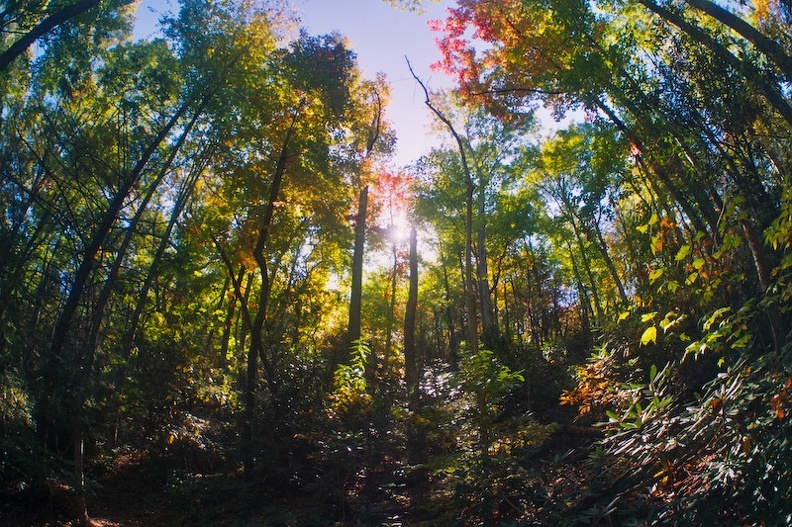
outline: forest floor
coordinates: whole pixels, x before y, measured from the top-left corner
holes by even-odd
[[[313,526],[358,527],[423,527],[447,525],[451,507],[459,507],[452,496],[433,480],[433,493],[417,498],[398,458],[386,456],[375,466],[359,472],[353,480],[344,485],[346,492],[340,500],[324,489],[278,490],[263,482],[246,483],[238,472],[197,474],[188,481],[163,476],[163,466],[155,466],[159,462],[132,454],[116,459],[113,468],[95,482],[96,491],[88,504],[95,527],[153,527],[171,525],[202,525],[220,527],[309,527]],[[538,454],[532,462],[542,477],[547,502],[531,503],[530,498],[501,504],[513,516],[517,507],[537,518],[545,516],[549,508],[556,506],[551,499],[584,490],[595,477],[585,463],[592,439],[559,432]]]
[[[225,462],[214,464],[207,457],[197,461],[177,449],[159,454],[133,450],[93,467],[88,474],[89,499],[88,508],[94,527],[145,527],[178,526],[235,527],[424,527],[448,525],[466,525],[458,519],[476,514],[476,488],[467,489],[468,496],[460,496],[454,485],[427,471],[423,476],[423,493],[416,492],[415,481],[405,471],[403,447],[380,450],[375,461],[365,464],[345,481],[330,484],[290,486],[260,476],[247,483],[239,470]],[[517,487],[503,491],[504,498],[492,506],[503,521],[519,520],[521,524],[552,525],[544,521],[554,515],[558,507],[575,500],[582,502],[587,491],[596,487],[599,476],[587,461],[595,436],[585,434],[595,429],[566,424],[558,425],[554,434],[521,460],[520,477],[514,480]],[[42,502],[49,508],[10,524],[31,527],[68,527],[68,500],[51,492]],[[493,485],[500,485],[496,475],[483,475]]]
[[[277,492],[264,483],[246,483],[238,472],[207,474],[198,474],[191,482],[181,482],[185,486],[177,489],[178,482],[162,480],[160,467],[150,467],[151,461],[135,454],[118,458],[114,468],[95,483],[96,491],[88,503],[90,513],[94,527],[153,527],[177,525],[202,525],[238,527],[293,526],[309,527],[314,525],[403,527],[418,524],[410,521],[410,500],[405,483],[398,481],[398,463],[385,462],[372,470],[360,474],[340,505],[331,498],[316,491]],[[55,527],[53,523],[43,523],[35,527]]]

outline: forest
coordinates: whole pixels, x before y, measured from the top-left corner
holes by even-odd
[[[309,35],[285,0],[178,0],[160,20],[157,37],[133,39],[137,2],[129,0],[6,0],[0,4],[0,524],[11,526],[605,526],[792,525],[792,235],[792,3],[788,0],[460,0],[432,25],[443,59],[433,67],[455,78],[454,89],[430,90],[425,72],[404,63],[441,145],[404,167],[392,160],[398,138],[389,120],[390,80],[381,74],[367,79],[343,34]],[[420,10],[420,0],[389,0],[394,9]]]

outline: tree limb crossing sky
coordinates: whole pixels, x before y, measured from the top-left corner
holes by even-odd
[[[382,0],[294,0],[294,4],[301,15],[302,25],[311,34],[326,34],[336,30],[348,38],[366,78],[373,79],[378,72],[384,73],[392,86],[391,102],[387,110],[387,117],[396,131],[398,139],[395,161],[397,165],[409,164],[440,143],[440,137],[428,132],[433,117],[423,103],[423,93],[408,71],[405,57],[409,58],[416,72],[432,90],[450,86],[451,80],[441,72],[432,71],[429,66],[440,59],[440,53],[435,43],[436,34],[429,29],[429,20],[444,18],[447,8],[455,4],[450,0],[443,0],[438,4],[427,2],[424,14],[401,11],[390,6]],[[143,0],[138,7],[136,36],[140,38],[151,37],[156,30],[157,21],[164,13],[177,8],[171,1],[165,4],[159,0]]]

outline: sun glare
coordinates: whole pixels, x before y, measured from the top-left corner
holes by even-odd
[[[405,212],[400,212],[394,216],[388,228],[388,238],[392,243],[400,244],[408,241],[411,226],[409,221]]]

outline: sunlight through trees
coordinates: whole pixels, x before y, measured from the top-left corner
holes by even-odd
[[[404,66],[419,103],[433,118],[434,149],[403,167],[393,161],[398,135],[388,115],[392,78],[364,75],[352,44],[340,33],[313,35],[299,28],[288,1],[181,0],[159,21],[155,38],[132,38],[134,2],[67,2],[6,2],[0,10],[0,521],[4,525],[785,525],[792,522],[792,347],[792,91],[792,11],[785,0],[719,5],[708,0],[532,1],[459,0],[434,27],[443,58],[435,67],[455,77],[454,89],[433,91],[408,61]],[[419,17],[420,1],[389,1]]]

